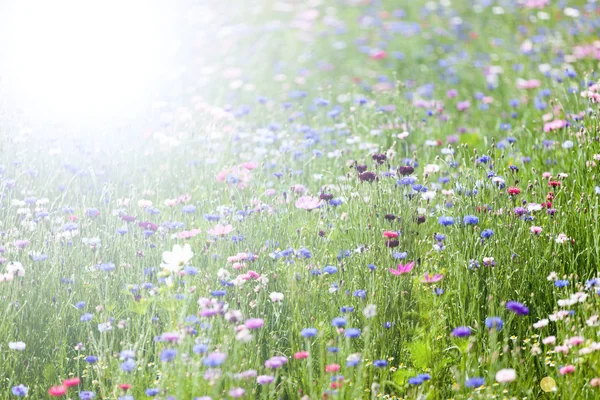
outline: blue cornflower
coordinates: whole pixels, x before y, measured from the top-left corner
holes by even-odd
[[[197,344],[193,346],[193,352],[196,354],[206,353],[208,350],[208,346],[205,344]]]
[[[176,358],[177,354],[177,350],[175,349],[165,349],[161,352],[160,356],[160,360],[164,362],[168,362],[172,361]]]
[[[385,360],[375,360],[373,363],[374,366],[378,368],[382,368],[387,366],[388,364],[389,363]]]
[[[306,338],[313,337],[317,335],[318,331],[316,328],[304,328],[300,333],[300,335]]]
[[[408,379],[408,383],[415,386],[420,385],[424,382],[421,378],[417,377],[411,377]]]
[[[125,372],[129,373],[133,371],[137,366],[136,362],[132,359],[128,359],[121,363],[120,368]]]
[[[97,362],[98,360],[99,359],[95,356],[91,355],[86,357],[85,358],[84,360],[88,363],[93,364]]]
[[[337,267],[333,266],[327,266],[323,268],[323,271],[328,274],[333,274],[337,272]]]
[[[89,313],[83,313],[85,314],[81,315],[80,320],[82,322],[86,322],[90,321],[93,317],[93,315]]]
[[[345,319],[341,317],[337,317],[332,320],[332,326],[340,328],[340,327],[344,327],[346,324],[346,319]]]
[[[350,306],[342,306],[340,309],[341,312],[344,313],[349,313],[354,312],[354,307]]]
[[[85,307],[86,305],[85,301],[81,301],[77,303],[76,302],[75,306],[77,309],[81,309]]]
[[[95,398],[96,396],[97,395],[93,392],[89,391],[83,391],[79,393],[79,398],[82,400],[90,400]]]
[[[370,271],[374,271],[378,268],[373,264],[368,264],[367,266]]]
[[[211,295],[215,297],[221,297],[225,296],[227,292],[224,290],[216,290],[211,292]]]
[[[480,238],[486,239],[490,237],[494,234],[494,231],[490,229],[485,229],[487,230],[483,230],[480,235],[482,237]]]
[[[452,217],[442,216],[438,218],[438,223],[441,225],[445,226],[449,226],[454,224],[454,220]]]
[[[336,207],[342,204],[343,202],[343,200],[339,199],[333,199],[329,201],[329,205]]]
[[[98,268],[101,269],[106,272],[109,272],[115,269],[115,264],[113,263],[103,263],[98,265]]]
[[[196,212],[197,209],[196,206],[192,205],[186,205],[181,208],[182,213],[192,213]]]
[[[24,384],[20,384],[12,387],[11,390],[13,394],[14,395],[20,397],[25,397],[28,393],[29,388],[23,385]]]
[[[366,290],[359,289],[354,292],[353,291],[353,296],[358,297],[363,299],[365,298],[367,293]]]
[[[472,215],[468,215],[463,218],[463,223],[467,225],[476,225],[479,221],[477,217]]]
[[[481,377],[473,377],[466,380],[465,385],[467,387],[473,388],[477,388],[483,386],[485,383],[485,379]]]
[[[502,328],[504,323],[502,319],[501,318],[496,316],[494,316],[486,318],[485,322],[485,326],[489,329],[494,329],[499,332]]]
[[[353,328],[348,328],[350,329],[346,329],[344,333],[344,336],[348,338],[356,338],[360,336],[361,332],[359,329]]]
[[[554,284],[556,287],[561,288],[565,287],[569,285],[569,281],[567,280],[556,280],[554,283]]]
[[[153,397],[159,394],[160,393],[160,389],[156,388],[148,388],[147,390],[146,388],[145,394],[150,397]]]

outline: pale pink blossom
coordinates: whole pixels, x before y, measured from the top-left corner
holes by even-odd
[[[210,235],[219,236],[225,236],[233,231],[233,228],[231,224],[226,225],[218,224],[216,226],[206,232],[210,234]]]
[[[303,196],[298,199],[295,203],[296,208],[303,209],[309,211],[320,207],[321,203],[320,199],[318,197],[308,196]]]

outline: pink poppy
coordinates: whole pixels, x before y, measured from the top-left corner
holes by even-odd
[[[383,237],[388,238],[397,238],[399,236],[398,232],[392,231],[384,231],[383,233]]]

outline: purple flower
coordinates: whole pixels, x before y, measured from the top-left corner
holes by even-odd
[[[222,364],[225,360],[227,356],[223,353],[219,352],[215,352],[211,353],[205,358],[202,361],[204,365],[213,368],[218,366]]]
[[[511,311],[512,311],[518,315],[522,315],[522,316],[530,314],[529,313],[529,309],[524,304],[514,301],[508,301],[506,304],[506,308]]]
[[[452,334],[453,336],[462,338],[463,337],[467,337],[471,335],[471,330],[469,327],[463,326],[459,326],[452,331]]]
[[[283,365],[287,363],[287,358],[283,356],[274,356],[269,359],[265,361],[265,367],[274,369],[282,367]]]
[[[274,376],[268,375],[261,375],[257,377],[257,383],[261,385],[269,384],[270,383],[274,382],[275,379]]]

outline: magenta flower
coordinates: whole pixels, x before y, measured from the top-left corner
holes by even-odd
[[[310,211],[317,208],[321,205],[321,201],[318,197],[308,196],[301,196],[295,203],[296,208],[303,209]]]
[[[413,261],[404,265],[400,264],[397,265],[397,268],[390,268],[389,270],[392,274],[397,276],[411,272],[415,265],[414,261]]]
[[[427,273],[425,273],[424,275],[424,279],[420,282],[425,283],[433,283],[441,281],[444,277],[444,275],[440,274],[431,275]]]

